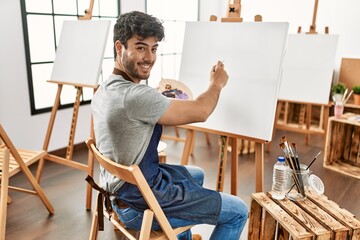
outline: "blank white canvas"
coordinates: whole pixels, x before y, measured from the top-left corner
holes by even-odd
[[[69,83],[74,83],[86,86],[96,86],[99,78],[110,25],[110,20],[75,20],[73,21],[64,21],[56,53],[52,74],[50,80]]]
[[[215,65],[218,60],[223,60],[229,77],[228,83],[222,92],[216,109],[206,122],[193,125],[232,134],[270,141],[272,136],[277,100],[280,84],[280,75],[288,29],[288,23],[275,23],[253,22],[249,23],[219,22],[188,22],[186,26],[179,81],[184,82],[192,91],[195,98],[208,88],[211,68]]]
[[[328,34],[290,34],[288,38],[286,53],[284,58],[283,71],[280,90],[279,99],[283,100],[299,102],[323,104],[328,104],[333,76],[338,39],[338,35]]]

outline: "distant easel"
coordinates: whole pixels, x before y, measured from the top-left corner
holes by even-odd
[[[76,90],[76,95],[73,107],[72,119],[68,144],[66,151],[65,157],[62,157],[47,153],[44,158],[40,160],[36,175],[36,179],[39,183],[40,180],[45,160],[49,160],[57,163],[86,172],[88,175],[93,176],[94,165],[92,156],[89,153],[88,160],[88,164],[83,164],[72,160],[74,147],[74,141],[77,122],[80,104],[80,100],[83,93],[83,88],[92,88],[95,92],[98,86],[97,84],[91,85],[92,84],[76,83],[65,82],[54,80],[49,80],[46,82],[57,84],[57,92],[51,114],[43,146],[43,150],[48,151],[49,144],[56,116],[60,102],[60,98],[62,90],[64,85],[74,86]],[[91,209],[92,187],[87,183],[86,209]],[[91,0],[89,9],[85,10],[86,15],[82,17],[79,17],[79,20],[90,20],[92,12],[93,6],[93,0]],[[93,126],[93,122],[91,118],[90,138],[94,138]]]
[[[238,153],[236,149],[238,148],[238,141],[243,138],[247,141],[255,142],[254,146],[255,152],[256,190],[258,192],[263,191],[264,185],[264,148],[265,140],[255,139],[222,132],[214,130],[195,127],[188,125],[183,127],[187,130],[185,144],[182,159],[182,164],[185,166],[188,162],[194,140],[195,130],[198,131],[212,133],[220,136],[220,144],[219,159],[217,180],[216,187],[216,191],[223,191],[228,148],[230,145],[232,149],[231,154],[231,194],[236,195],[238,191],[237,187],[238,183]],[[241,9],[240,0],[234,0],[234,2],[229,1],[227,17],[221,19],[221,22],[242,22],[242,18],[240,17]],[[217,17],[213,15],[210,17],[210,21],[217,21]],[[255,16],[255,21],[261,21],[262,19],[260,15]]]
[[[326,135],[329,113],[329,109],[332,103],[324,104],[319,104],[298,102],[288,101],[279,100],[278,103],[275,117],[274,130],[279,129],[301,133],[306,134],[305,142],[307,146],[310,141],[310,135],[315,134]],[[318,5],[318,0],[315,0],[312,23],[310,26],[309,31],[305,34],[317,34],[316,27],[316,20]],[[289,116],[293,116],[293,111],[292,107],[296,104],[300,104],[300,109],[298,119],[298,124],[290,123],[288,122],[290,121]],[[312,107],[320,107],[319,118],[319,122],[318,126],[314,127],[311,123],[312,119]],[[329,28],[325,26],[325,34],[329,34]],[[268,143],[267,148],[267,152],[271,151],[270,150],[271,145],[272,144]],[[298,28],[298,33],[301,33],[301,25]],[[283,115],[283,119],[280,121],[280,115]]]
[[[84,11],[85,13],[85,15],[81,16],[80,15],[78,19],[81,20],[90,20],[92,19],[92,15],[94,3],[94,0],[90,0],[89,8]]]

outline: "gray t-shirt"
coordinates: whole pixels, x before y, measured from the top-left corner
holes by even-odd
[[[97,90],[91,102],[91,108],[94,121],[94,129],[97,148],[105,156],[123,165],[129,166],[133,164],[139,164],[145,153],[153,132],[154,126],[167,109],[171,101],[149,86],[142,84],[136,84],[125,79],[120,75],[111,75]],[[106,190],[113,193],[121,187],[124,182],[119,180],[101,168],[100,179],[100,186]]]

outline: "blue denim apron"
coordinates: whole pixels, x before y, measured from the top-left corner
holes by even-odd
[[[169,217],[174,217],[198,222],[206,217],[210,224],[216,224],[221,208],[221,198],[219,193],[213,190],[206,189],[195,182],[184,166],[178,165],[163,164],[159,163],[157,147],[162,133],[162,129],[161,125],[156,124],[152,137],[146,152],[139,166],[164,212]],[[118,191],[116,197],[135,210],[142,211],[146,210],[148,207],[140,192],[137,187],[131,184],[125,183]]]

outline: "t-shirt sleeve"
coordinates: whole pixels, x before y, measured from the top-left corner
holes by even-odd
[[[154,89],[149,86],[145,85],[137,85],[129,89],[126,95],[125,101],[125,105],[126,113],[129,119],[145,122],[150,124],[154,124],[157,122],[167,109],[170,103],[170,100]]]

